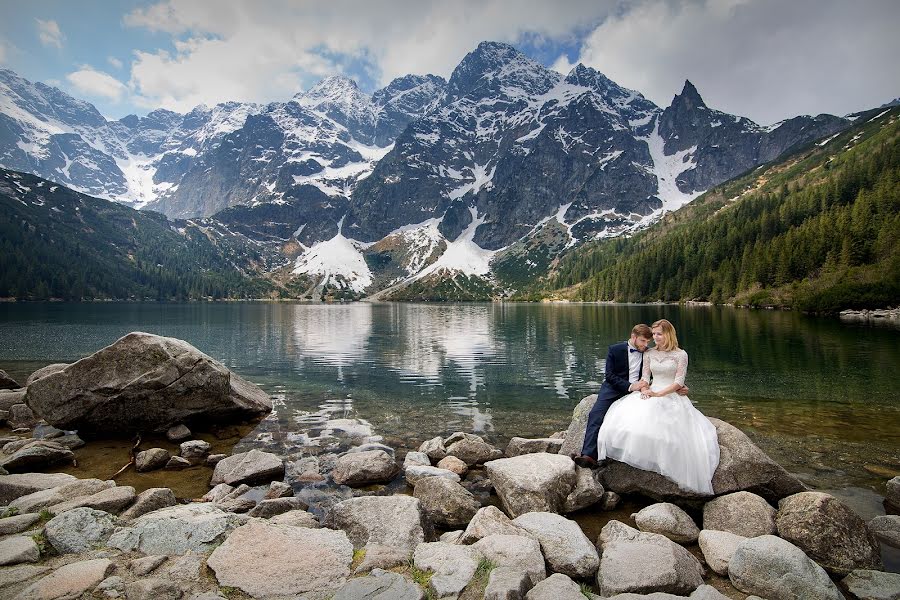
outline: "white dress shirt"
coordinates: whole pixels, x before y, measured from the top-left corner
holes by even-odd
[[[629,369],[629,383],[633,384],[639,381],[641,374],[641,367],[643,354],[638,351],[632,353],[631,349],[637,350],[631,343],[629,339],[626,343],[629,349],[628,355]]]

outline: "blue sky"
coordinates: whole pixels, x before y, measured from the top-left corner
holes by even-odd
[[[107,117],[116,118],[161,107],[184,112],[198,104],[235,100],[261,102],[283,101],[329,74],[341,73],[354,78],[367,93],[406,73],[433,73],[448,77],[463,56],[483,40],[507,41],[542,63],[563,72],[581,61],[665,107],[689,77],[710,106],[768,123],[799,114],[846,113],[876,106],[900,96],[900,73],[893,61],[900,53],[900,1],[880,0],[852,3],[835,0],[574,0],[558,3],[535,0],[458,0],[453,2],[426,0],[331,0],[327,3],[308,0],[234,0],[90,1],[37,0],[26,3],[0,0],[4,18],[0,26],[0,64],[31,80],[47,82],[94,104]]]

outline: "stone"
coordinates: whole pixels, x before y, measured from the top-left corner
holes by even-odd
[[[371,451],[345,454],[337,459],[332,474],[335,483],[344,485],[357,486],[390,481],[400,470],[392,456],[382,450],[373,450]]]
[[[541,452],[554,453],[558,453],[564,441],[563,439],[553,438],[546,438],[530,439],[518,437],[513,437],[508,444],[505,453],[505,457],[513,457],[525,454]]]
[[[95,596],[99,594],[104,597],[113,599],[125,597],[125,582],[120,576],[110,576],[105,579],[95,588],[94,593]]]
[[[744,540],[736,550],[729,564],[729,577],[733,585],[742,592],[771,599],[790,598],[802,599],[811,598],[822,600],[842,600],[843,597],[824,569],[804,554],[802,550],[788,541],[772,535],[765,535]]]
[[[282,498],[289,498],[294,496],[292,486],[282,481],[274,481],[270,483],[269,488],[264,497],[264,500]]]
[[[900,600],[900,574],[871,570],[854,570],[841,581],[854,598],[861,600]]]
[[[727,576],[729,563],[737,547],[748,538],[725,531],[707,530],[702,530],[698,536],[699,545],[708,566],[719,575]]]
[[[0,505],[6,505],[18,498],[39,491],[58,487],[77,480],[75,476],[59,473],[25,473],[21,474],[0,475]]]
[[[178,586],[172,582],[159,578],[150,578],[138,580],[125,585],[127,600],[179,600],[182,596],[182,592]]]
[[[413,487],[420,481],[428,477],[441,477],[458,484],[461,480],[459,475],[449,470],[430,466],[410,466],[405,471],[405,477],[408,484]]]
[[[0,369],[0,389],[6,390],[7,389],[18,389],[23,387],[17,382],[13,379],[4,371]]]
[[[569,577],[560,573],[554,573],[546,579],[535,585],[525,596],[526,600],[584,600],[584,596],[581,592],[581,587]]]
[[[483,538],[471,546],[478,555],[492,562],[498,567],[511,567],[525,572],[528,576],[532,586],[546,578],[545,563],[538,540],[529,537],[495,534]]]
[[[39,512],[45,508],[83,496],[89,496],[106,489],[114,487],[115,483],[111,481],[104,481],[97,479],[76,479],[57,487],[41,490],[22,496],[11,502],[9,506],[16,509],[21,513]]]
[[[477,556],[470,547],[439,542],[419,544],[415,549],[413,556],[413,561],[416,568],[433,572],[428,586],[435,598],[456,597],[469,583],[477,570],[478,564]]]
[[[34,412],[24,403],[22,404],[16,404],[10,407],[7,419],[8,423],[12,429],[21,428],[32,428],[39,422],[39,418],[35,416]]]
[[[896,476],[886,482],[886,501],[900,511],[900,476]]]
[[[226,541],[214,550],[207,561],[207,565],[214,573],[219,585],[237,588],[256,598],[305,597],[311,600],[329,598],[346,583],[353,556],[353,546],[343,531],[299,528],[254,520],[233,531]]]
[[[611,511],[616,509],[621,501],[621,497],[617,493],[608,490],[603,493],[598,505],[601,511]]]
[[[557,453],[565,456],[580,455],[583,446],[588,416],[595,403],[597,398],[596,393],[583,398],[573,410],[572,419],[565,434],[563,444]]]
[[[151,449],[137,453],[135,457],[135,470],[138,472],[145,472],[160,469],[166,466],[171,457],[169,451],[161,448],[151,448]]]
[[[710,585],[704,583],[688,596],[692,600],[729,600],[729,598]]]
[[[587,537],[576,522],[556,514],[545,512],[531,512],[513,519],[512,524],[529,532],[539,541],[542,552],[551,571],[577,578],[590,578],[595,575],[599,566],[599,557],[595,546]]]
[[[315,457],[305,457],[298,460],[287,463],[286,468],[286,478],[289,483],[314,483],[322,481],[326,478],[321,474],[319,460]]]
[[[388,568],[406,563],[416,547],[425,540],[420,503],[418,499],[406,496],[368,496],[346,500],[333,505],[328,513],[327,520],[329,526],[345,531],[355,549],[366,549],[366,556],[358,569],[362,571],[370,569],[377,559],[379,568]]]
[[[220,483],[226,483],[233,486],[242,483],[253,485],[284,479],[284,464],[281,458],[274,454],[261,451],[256,448],[247,452],[236,454],[222,460],[216,465],[210,485],[214,486]]]
[[[69,363],[54,363],[40,369],[32,373],[26,380],[26,387],[30,385],[37,380],[62,370],[69,366]]]
[[[479,436],[468,434],[463,434],[465,437],[451,443],[451,437],[445,442],[447,455],[454,456],[465,462],[469,467],[489,461],[501,458],[503,455],[502,451],[488,444]]]
[[[208,552],[221,542],[235,529],[248,521],[250,517],[225,512],[210,504],[190,504],[164,508],[141,516],[133,520],[128,527],[118,527],[107,542],[108,547],[118,548],[124,551],[137,550],[146,554],[179,555],[190,551],[203,553]]]
[[[286,525],[309,528],[320,528],[321,525],[315,515],[305,511],[297,510],[291,511],[273,517],[268,521],[273,524]]]
[[[78,430],[80,435],[108,435],[111,431],[123,436],[138,432],[164,431],[176,424],[191,421],[213,422],[256,417],[271,411],[272,405],[267,394],[184,341],[140,332],[133,332],[91,355],[28,385],[25,402],[50,424],[63,430]]]
[[[85,507],[113,514],[118,514],[133,503],[136,498],[135,489],[130,486],[115,486],[100,491],[88,496],[77,497],[49,507],[50,514],[57,515],[76,508]]]
[[[180,443],[180,456],[188,461],[193,465],[205,463],[205,458],[210,452],[211,446],[208,442],[201,440],[191,440]]]
[[[900,515],[881,515],[873,518],[868,524],[869,529],[879,541],[895,548],[900,548]]]
[[[514,517],[530,512],[560,512],[564,507],[565,501],[575,486],[577,477],[574,463],[569,457],[545,453],[534,453],[511,458],[501,459],[485,463],[486,470],[507,514]]]
[[[16,566],[7,566],[0,569],[0,597],[8,598],[16,596],[18,592],[28,587],[35,578],[42,577],[53,571],[50,567],[44,566],[38,566],[27,564],[21,564]]]
[[[167,556],[151,555],[132,560],[129,564],[131,570],[137,577],[142,577],[154,571],[167,560]]]
[[[421,503],[422,510],[431,522],[443,526],[455,527],[467,525],[481,506],[471,493],[459,484],[442,477],[428,477],[419,481],[414,490],[414,495]]]
[[[470,521],[459,540],[459,544],[472,544],[485,537],[496,534],[535,537],[522,528],[514,524],[501,510],[494,506],[486,506],[479,509]]]
[[[32,431],[32,438],[37,439],[57,439],[65,435],[65,432],[49,425],[43,424],[37,424]]]
[[[184,555],[177,557],[173,557],[171,563],[165,570],[166,578],[182,581],[186,581],[190,582],[199,580],[205,561],[205,555],[192,552],[189,552]]]
[[[879,570],[883,568],[878,542],[863,520],[847,506],[831,495],[819,492],[804,492],[781,499],[776,520],[778,535],[801,549],[812,559],[831,573],[845,576],[855,569],[872,569]]]
[[[522,570],[511,567],[498,567],[491,570],[484,594],[484,600],[524,600],[525,596],[532,586],[529,576]]]
[[[431,466],[431,462],[427,454],[416,451],[412,451],[407,453],[404,459],[403,468],[405,469],[412,466]]]
[[[443,438],[439,437],[435,437],[422,443],[418,450],[428,456],[432,464],[436,463],[445,457],[446,457],[447,453]]]
[[[438,462],[436,466],[440,469],[445,469],[457,474],[462,478],[465,476],[468,471],[468,467],[464,461],[454,456],[447,456]]]
[[[25,514],[12,516],[0,519],[0,536],[10,535],[20,533],[29,529],[41,520],[40,515],[35,513],[27,513]]]
[[[137,495],[133,504],[126,510],[120,514],[120,518],[124,520],[131,520],[151,512],[164,508],[176,505],[177,500],[170,488],[150,488]]]
[[[24,400],[26,391],[25,389],[18,389],[14,390],[0,390],[0,410],[6,411],[8,413],[13,405],[22,404],[26,401]],[[5,416],[8,418],[8,414]]]
[[[377,442],[367,442],[369,443],[364,443],[358,446],[354,446],[347,450],[347,453],[366,452],[376,450],[381,450],[389,454],[394,458],[395,452],[393,448],[385,444]]]
[[[600,542],[602,549],[600,565],[597,575],[597,583],[603,596],[612,596],[625,593],[645,594],[660,592],[682,595],[687,595],[703,584],[703,568],[697,559],[683,547],[659,534],[642,532],[613,519],[601,529]]]
[[[37,562],[40,558],[40,551],[36,543],[32,538],[25,536],[15,536],[0,540],[0,566],[7,565],[13,565],[26,562]]]
[[[368,576],[351,579],[334,594],[332,600],[424,600],[424,592],[414,583],[405,579],[402,575],[375,568]]]
[[[67,434],[53,439],[57,442],[57,443],[71,450],[74,450],[85,446],[86,442],[76,434]]]
[[[218,502],[230,495],[235,490],[234,486],[223,483],[215,485],[215,486],[201,498],[201,501],[206,502]]]
[[[35,469],[41,469],[64,463],[71,463],[75,457],[74,453],[64,446],[56,442],[47,440],[33,440],[10,456],[0,458],[0,466],[10,473],[19,472],[25,472]]]
[[[247,513],[250,517],[265,518],[265,519],[294,510],[305,510],[309,507],[298,498],[292,497],[288,498],[283,498],[263,499]]]
[[[439,536],[438,541],[453,544],[459,544],[463,534],[463,530],[454,530],[443,533]]]
[[[229,455],[221,453],[219,454],[210,454],[206,459],[205,464],[210,467],[214,467]]]
[[[171,427],[166,431],[166,437],[170,442],[177,443],[190,439],[193,434],[187,426],[183,424],[179,424]]]
[[[597,479],[593,470],[576,466],[576,482],[572,492],[567,496],[561,512],[568,513],[583,509],[596,503],[603,497],[604,489]]]
[[[700,533],[699,529],[691,517],[682,509],[672,503],[658,503],[649,506],[632,515],[638,527],[641,531],[660,534],[676,542],[684,544],[696,542]]]
[[[56,600],[80,598],[82,594],[92,591],[115,569],[113,563],[107,559],[93,559],[67,564],[60,567],[53,572],[34,583],[17,596],[15,600]]]
[[[44,532],[48,541],[55,550],[61,554],[86,552],[104,544],[116,527],[116,520],[114,516],[106,512],[89,508],[75,508],[58,515],[49,520],[44,527]]]
[[[191,462],[186,459],[179,456],[171,456],[167,462],[164,468],[168,470],[182,470],[188,468],[192,466]]]
[[[771,535],[776,533],[775,517],[776,511],[766,500],[759,495],[744,491],[739,491],[716,498],[706,503],[703,509],[703,529],[725,531],[745,537],[755,537],[763,535]]]

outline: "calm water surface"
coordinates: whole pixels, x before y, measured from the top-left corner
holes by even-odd
[[[842,490],[845,498],[861,497],[859,504],[871,506],[871,495],[884,492],[884,480],[900,473],[900,407],[896,384],[900,355],[897,327],[854,324],[784,312],[754,311],[714,307],[496,304],[356,304],[334,305],[273,303],[169,304],[51,304],[0,304],[0,367],[23,380],[34,369],[52,362],[70,362],[95,351],[131,331],[140,330],[184,339],[276,396],[277,414],[260,427],[296,436],[334,417],[364,418],[389,443],[410,448],[425,439],[459,430],[475,432],[502,446],[513,436],[544,437],[567,426],[573,407],[600,384],[607,345],[625,339],[633,324],[666,317],[676,325],[680,342],[690,355],[688,378],[692,399],[705,414],[721,418],[741,428],[775,459],[816,489]]]

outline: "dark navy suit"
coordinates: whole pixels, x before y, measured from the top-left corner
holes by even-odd
[[[598,433],[606,414],[613,402],[628,394],[630,385],[629,378],[629,347],[626,341],[609,346],[606,359],[604,380],[599,391],[597,400],[589,414],[582,451],[582,454],[596,459],[598,457],[597,442]]]

